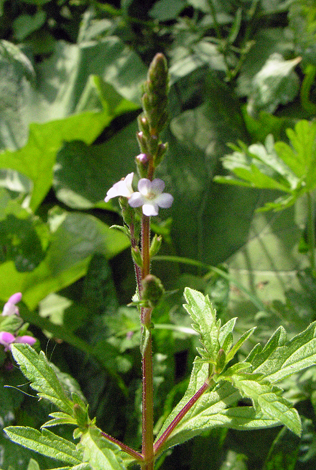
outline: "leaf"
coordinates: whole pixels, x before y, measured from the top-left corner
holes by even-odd
[[[81,454],[77,450],[75,445],[69,441],[58,436],[45,429],[40,432],[37,430],[29,427],[17,426],[12,426],[5,428],[5,432],[10,439],[19,444],[43,455],[75,465],[82,463]]]
[[[264,464],[263,470],[294,470],[296,466],[298,460],[300,447],[300,441],[298,437],[289,432],[286,428],[280,430],[277,436],[274,440],[270,449],[267,457]]]
[[[84,460],[89,463],[89,464],[93,470],[123,470],[126,468],[121,458],[117,455],[116,455],[114,450],[119,450],[119,447],[106,440],[101,434],[100,429],[90,427],[88,431],[81,437],[81,445],[83,446],[84,456]]]
[[[18,363],[23,373],[31,382],[31,387],[38,392],[39,396],[47,399],[61,410],[68,414],[72,415],[73,411],[72,403],[66,395],[52,368],[47,361],[46,357],[42,351],[38,354],[33,348],[26,344],[16,344],[12,346],[12,352],[13,356]]]
[[[20,201],[13,199],[8,199],[6,190],[0,188],[0,210],[2,214],[0,216],[1,225],[0,242],[5,248],[5,255],[3,261],[13,260],[17,271],[22,272],[28,272],[34,270],[43,259],[48,245],[50,236],[48,226],[44,224],[40,218],[35,216],[25,209],[21,207]]]
[[[59,212],[58,210],[51,213],[50,221],[53,226],[57,220],[62,221],[51,237],[51,241],[44,260],[30,273],[17,273],[12,262],[3,263],[0,267],[0,289],[4,298],[9,297],[13,291],[22,291],[24,300],[30,309],[34,309],[42,299],[49,294],[69,285],[86,274],[92,254],[101,252],[108,260],[129,246],[129,240],[125,235],[117,231],[112,230],[98,219],[88,214]]]
[[[316,322],[313,322],[307,329],[295,336],[287,343],[284,342],[285,336],[282,328],[278,330],[264,349],[256,354],[251,361],[252,365],[252,372],[261,373],[272,383],[278,382],[291,375],[315,364],[316,360]],[[249,357],[246,361],[249,362]]]
[[[46,14],[44,10],[39,10],[33,16],[25,14],[20,15],[14,20],[13,25],[14,36],[18,41],[22,41],[35,31],[39,29],[44,25],[46,18]]]
[[[287,134],[290,140],[292,148],[288,145],[282,142],[277,142],[275,145],[275,149],[280,157],[291,169],[297,177],[304,178],[307,186],[306,190],[311,191],[316,185],[316,180],[315,164],[316,160],[315,153],[316,145],[315,141],[316,137],[316,124],[305,120],[300,120],[295,126],[295,130],[287,129]]]
[[[33,459],[31,459],[27,468],[27,470],[40,470],[39,464]]]
[[[204,431],[219,427],[242,430],[260,429],[280,425],[279,421],[250,406],[236,406],[236,404],[241,397],[239,391],[228,382],[222,381],[212,390],[206,391],[193,407],[189,411],[180,422],[168,439],[164,448],[171,447],[175,445],[180,444],[200,434]],[[203,384],[208,374],[208,364],[195,363],[192,372],[188,388],[183,398],[171,413],[163,425],[156,439],[156,442],[177,415]]]
[[[154,5],[149,12],[149,16],[160,21],[166,21],[176,19],[181,12],[186,6],[186,0],[175,0],[170,4],[169,0],[158,0]]]
[[[69,414],[61,412],[54,412],[49,414],[49,416],[53,418],[45,423],[40,427],[45,428],[50,427],[62,424],[66,424],[77,425],[77,423],[76,419],[70,416]]]
[[[284,60],[281,54],[277,53],[273,53],[269,58],[263,67],[255,76],[253,80],[253,89],[249,99],[247,109],[250,115],[255,117],[261,109],[272,114],[280,104],[286,104],[294,99],[299,90],[299,79],[293,70],[301,60],[300,57],[290,60]]]
[[[216,313],[211,304],[208,297],[206,297],[199,292],[189,288],[185,288],[184,295],[187,303],[184,307],[192,318],[193,322],[192,327],[199,333],[201,342],[204,348],[198,348],[198,351],[202,358],[202,359],[212,363],[216,361],[217,354],[220,347],[219,342],[219,337],[220,321],[216,321]]]
[[[0,74],[1,86],[0,93],[1,103],[0,108],[1,112],[0,117],[0,151],[8,147],[15,150],[18,147],[20,142],[25,143],[28,131],[23,112],[25,113],[26,101],[24,90],[30,88],[34,82],[35,72],[32,64],[27,56],[15,45],[5,40],[0,40]]]
[[[263,414],[277,420],[297,435],[300,436],[301,432],[301,422],[297,411],[295,410],[290,402],[280,396],[281,390],[271,386],[271,384],[264,381],[264,377],[260,378],[252,374],[237,374],[232,375],[231,379],[233,384],[241,393],[243,397],[251,399],[255,408],[261,410]]]

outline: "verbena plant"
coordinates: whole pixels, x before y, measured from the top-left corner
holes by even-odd
[[[138,307],[141,328],[142,386],[142,449],[135,449],[108,434],[105,422],[102,430],[96,426],[96,419],[89,416],[89,407],[81,393],[68,380],[63,380],[59,370],[49,362],[44,352],[37,353],[32,346],[35,340],[26,331],[28,325],[21,325],[16,304],[22,297],[17,293],[8,301],[1,318],[1,342],[7,353],[11,353],[40,399],[50,402],[57,410],[50,413],[50,419],[42,425],[41,431],[28,426],[10,426],[4,429],[11,440],[41,454],[63,462],[57,469],[70,470],[121,470],[136,464],[144,470],[153,470],[161,455],[173,446],[181,444],[205,431],[220,428],[243,430],[255,430],[283,425],[299,437],[302,432],[299,414],[291,402],[284,397],[278,384],[286,378],[313,365],[316,359],[316,322],[310,324],[304,331],[288,340],[284,327],[279,327],[263,347],[257,343],[242,362],[237,353],[256,328],[251,328],[234,341],[235,317],[222,325],[208,297],[190,287],[184,290],[185,308],[200,339],[188,387],[183,397],[160,427],[158,433],[154,434],[154,389],[152,339],[154,332],[152,317],[164,294],[162,283],[151,271],[151,262],[161,246],[161,238],[155,235],[151,240],[150,230],[151,218],[158,215],[159,208],[169,208],[173,201],[173,196],[163,192],[165,184],[161,179],[155,178],[155,171],[166,155],[167,145],[159,138],[167,119],[168,72],[165,57],[158,53],[150,66],[142,100],[143,112],[138,121],[139,127],[137,137],[141,152],[135,159],[139,179],[137,192],[132,188],[135,176],[132,172],[109,189],[105,201],[119,197],[124,225],[118,228],[129,237],[136,278],[136,292],[132,304]],[[294,162],[287,147],[283,147],[283,155],[287,153],[288,170],[273,153],[273,163],[282,181],[265,174],[262,168],[270,160],[260,161],[260,168],[251,167],[256,176],[287,191],[293,199],[299,193],[295,178],[300,178],[298,164]],[[47,429],[58,425],[73,425],[73,442]],[[245,155],[237,149],[243,160],[236,175],[252,182]],[[314,128],[302,122],[296,129],[297,134]],[[36,462],[32,461],[29,468],[38,469]],[[290,202],[282,200],[275,203],[284,205]],[[307,152],[305,159],[311,158]]]

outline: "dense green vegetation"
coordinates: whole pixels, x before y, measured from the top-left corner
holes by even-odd
[[[38,339],[34,349],[42,350],[62,372],[59,377],[74,389],[81,389],[100,428],[137,449],[141,441],[140,415],[141,387],[138,313],[136,307],[126,307],[136,290],[128,237],[109,226],[121,224],[118,201],[103,202],[108,188],[134,169],[134,160],[139,151],[136,133],[143,84],[149,63],[157,52],[165,53],[170,69],[169,121],[162,138],[169,143],[168,153],[157,173],[174,197],[174,205],[152,220],[152,231],[163,236],[162,247],[151,268],[162,279],[167,293],[153,313],[156,433],[187,388],[198,339],[182,306],[184,286],[208,294],[223,323],[238,316],[237,332],[239,336],[254,326],[258,328],[238,352],[241,361],[256,342],[265,342],[281,324],[290,338],[304,330],[316,319],[315,247],[313,194],[316,184],[315,114],[316,110],[316,5],[314,0],[133,0],[105,2],[78,0],[0,0],[0,221],[0,299],[4,304],[14,292],[22,292],[24,304],[19,309],[25,328]],[[165,453],[156,466],[164,469],[199,470],[304,470],[316,468],[315,369],[310,368],[282,381],[281,386],[300,414],[303,426],[301,439],[284,428],[240,432],[219,427]],[[38,402],[19,369],[11,366],[11,354],[0,348],[0,425],[41,426],[53,408],[44,400]],[[0,469],[44,470],[57,467],[57,463],[13,443],[0,433]],[[71,438],[73,428],[55,428],[62,437]]]

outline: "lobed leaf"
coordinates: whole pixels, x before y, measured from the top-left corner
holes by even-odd
[[[5,432],[11,440],[27,448],[46,456],[69,463],[74,465],[79,464],[82,462],[81,454],[73,443],[56,435],[44,428],[41,432],[33,428],[20,426],[11,426],[6,428],[5,427]]]
[[[72,415],[73,410],[72,403],[68,398],[57,377],[51,366],[49,364],[45,355],[42,351],[38,354],[33,348],[26,344],[16,344],[12,346],[12,352],[13,356],[19,365],[23,373],[31,382],[31,387],[37,391],[39,396],[47,399],[54,404],[60,409],[66,413]]]

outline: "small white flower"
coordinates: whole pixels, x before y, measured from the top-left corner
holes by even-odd
[[[133,194],[132,182],[133,180],[134,174],[133,172],[129,174],[125,177],[125,178],[116,183],[107,191],[107,195],[104,202],[108,202],[111,198],[122,196],[128,198]]]
[[[128,202],[131,207],[138,207],[142,206],[142,211],[144,215],[149,216],[157,216],[158,214],[159,207],[164,208],[168,208],[172,206],[173,200],[173,196],[167,193],[163,193],[165,185],[164,181],[160,179],[155,179],[151,181],[145,178],[141,178],[138,183],[138,188],[139,192],[134,192],[130,197]]]
[[[15,293],[10,297],[8,301],[4,306],[2,314],[4,316],[8,316],[15,315],[13,314],[19,315],[19,310],[16,304],[21,301],[22,297],[22,294],[20,293]]]

